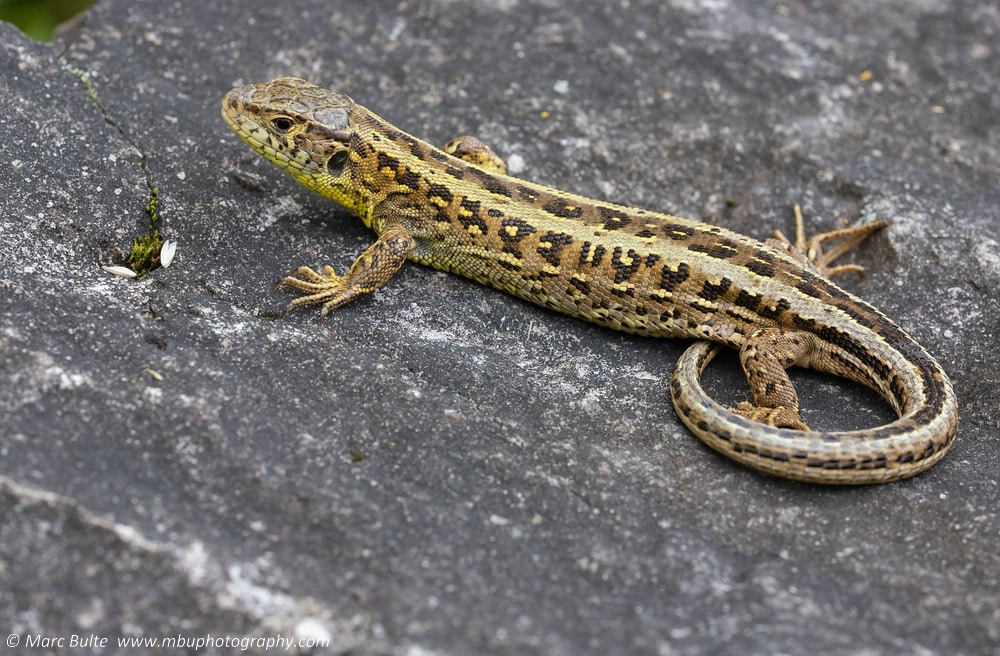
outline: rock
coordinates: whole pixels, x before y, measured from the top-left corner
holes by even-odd
[[[1000,273],[997,175],[1000,145],[995,44],[1000,19],[983,0],[953,5],[762,6],[754,2],[666,3],[437,2],[163,3],[99,2],[67,41],[41,45],[0,23],[3,112],[0,118],[0,478],[0,608],[16,646],[82,646],[135,654],[118,640],[156,638],[160,653],[222,653],[294,642],[300,653],[400,654],[563,654],[986,653],[1000,646],[996,388]],[[799,202],[816,231],[877,214],[893,225],[851,257],[869,272],[844,284],[897,321],[938,357],[955,381],[963,415],[956,444],[943,462],[919,478],[881,487],[835,490],[782,482],[747,471],[710,452],[682,428],[669,405],[665,382],[684,344],[621,335],[548,312],[467,281],[409,264],[381,291],[322,320],[311,309],[278,318],[291,295],[270,285],[300,264],[347,266],[372,238],[358,220],[295,183],[231,136],[219,116],[219,100],[231,86],[291,74],[340,89],[402,128],[437,143],[474,132],[518,164],[519,176],[578,192],[715,222],[758,237],[791,228],[791,204]],[[880,423],[892,415],[877,398],[841,380],[802,375],[807,422],[833,428]],[[150,234],[152,208],[160,236],[177,241],[174,264],[130,280],[99,268],[124,265],[135,238]],[[732,402],[746,396],[738,371],[722,365],[710,373],[715,394]]]

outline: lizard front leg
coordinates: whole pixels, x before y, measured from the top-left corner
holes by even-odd
[[[306,305],[323,304],[322,314],[325,315],[363,295],[373,292],[387,282],[400,268],[414,244],[413,237],[405,227],[398,225],[387,226],[377,240],[359,256],[344,275],[338,275],[330,265],[325,266],[322,274],[308,267],[299,267],[293,274],[282,279],[277,285],[291,287],[307,293],[289,303],[285,311],[285,315]]]
[[[293,274],[282,279],[276,285],[291,287],[307,293],[288,304],[284,315],[308,305],[323,304],[323,316],[363,295],[373,292],[387,282],[399,269],[415,245],[415,240],[409,229],[397,223],[388,223],[376,242],[362,253],[343,276],[337,274],[332,266],[325,266],[322,273],[305,266],[299,267]],[[506,162],[487,145],[476,137],[466,135],[456,138],[443,147],[445,151],[465,161],[495,173],[505,174],[507,170]],[[390,203],[385,203],[376,208],[375,213],[381,215],[389,212]],[[394,207],[393,212],[405,214],[407,210]]]

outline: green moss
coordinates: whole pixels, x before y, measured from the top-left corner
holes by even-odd
[[[127,262],[127,264],[139,277],[160,266],[159,256],[163,241],[158,230],[159,217],[158,212],[159,203],[157,187],[153,186],[150,190],[150,197],[146,207],[146,211],[148,218],[148,233],[134,238]]]
[[[84,11],[93,4],[94,0],[0,0],[0,19],[14,24],[30,37],[38,41],[47,42],[53,40],[55,28],[61,23]]]
[[[158,231],[160,221],[158,189],[154,184],[145,153],[135,142],[131,140],[124,130],[111,119],[94,86],[88,72],[74,66],[62,59],[63,68],[80,80],[89,97],[98,109],[105,121],[119,131],[123,138],[134,145],[141,154],[140,167],[144,175],[149,194],[146,206],[147,223],[145,234],[135,237],[125,264],[140,277],[160,266],[159,256],[163,241]]]
[[[127,266],[134,271],[139,278],[159,266],[159,253],[163,242],[157,230],[150,235],[146,235],[134,238],[127,262]]]

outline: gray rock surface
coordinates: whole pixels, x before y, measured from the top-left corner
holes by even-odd
[[[65,653],[82,640],[108,640],[87,653],[141,653],[117,644],[120,637],[214,639],[202,654],[238,653],[222,639],[330,638],[312,653],[418,655],[471,654],[988,654],[1000,649],[998,382],[1000,105],[999,15],[993,2],[777,3],[637,0],[599,3],[542,0],[174,3],[104,0],[61,43],[38,44],[0,23],[0,617],[19,653]],[[791,228],[790,205],[799,201],[816,231],[876,213],[893,224],[853,256],[869,274],[843,283],[897,320],[939,358],[954,380],[963,413],[957,443],[939,467],[904,483],[845,490],[790,484],[747,471],[710,452],[680,426],[667,400],[665,381],[684,344],[624,336],[544,311],[456,277],[409,265],[381,291],[321,321],[313,310],[275,319],[291,296],[270,284],[299,264],[345,266],[372,238],[357,220],[296,184],[227,133],[218,103],[230,86],[292,74],[339,88],[401,127],[437,143],[471,131],[496,146],[522,177],[605,198],[709,220],[759,237]],[[879,400],[836,379],[802,374],[806,419],[821,428],[872,425],[891,416]],[[180,245],[175,263],[134,281],[105,274],[145,229],[151,187],[157,188],[162,232]],[[716,395],[733,401],[746,395],[732,365],[711,371]],[[156,654],[193,653],[179,647],[144,650]]]

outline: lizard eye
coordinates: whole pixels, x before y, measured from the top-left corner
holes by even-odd
[[[283,134],[289,131],[295,125],[292,119],[284,116],[280,116],[273,119],[271,123],[272,127],[278,132]]]
[[[348,157],[347,151],[339,151],[329,158],[327,165],[327,169],[330,174],[336,176],[341,174],[347,161]]]

